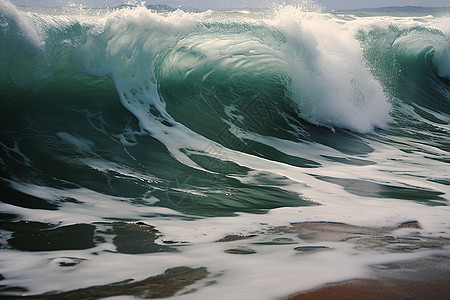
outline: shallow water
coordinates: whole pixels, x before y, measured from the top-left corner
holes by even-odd
[[[142,7],[115,9],[43,8],[16,7],[4,0],[0,5],[0,125],[0,177],[1,191],[0,254],[2,295],[32,295],[55,291],[67,291],[133,279],[140,281],[175,267],[206,268],[209,276],[178,292],[177,297],[197,299],[220,295],[227,298],[272,299],[330,282],[369,275],[369,265],[419,258],[449,252],[449,138],[450,52],[448,16],[368,15],[340,15],[312,12],[289,6],[259,12],[240,11],[203,12],[157,11]],[[356,226],[393,229],[386,235],[333,239],[317,232],[278,230],[291,224],[310,221],[347,223]],[[407,221],[418,221],[420,226],[412,228],[397,227]],[[229,236],[249,237],[217,242]]]

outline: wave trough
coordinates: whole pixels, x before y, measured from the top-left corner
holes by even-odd
[[[432,236],[449,237],[448,202],[450,179],[447,170],[449,159],[450,90],[448,16],[340,14],[322,13],[291,6],[255,11],[215,11],[193,12],[141,6],[111,9],[17,7],[5,0],[0,3],[0,231],[1,295],[34,295],[52,290],[66,291],[135,278],[139,281],[174,267],[207,268],[209,274],[193,293],[175,296],[185,299],[215,295],[239,299],[280,297],[325,283],[367,275],[368,265],[449,253],[444,239],[432,249],[417,241]],[[290,227],[294,222],[321,222],[351,223],[355,228],[382,227],[403,242],[394,244],[387,235],[380,235],[372,248],[353,239],[328,239],[319,233],[301,234]],[[406,228],[413,219],[421,228]],[[49,278],[55,278],[51,288],[46,283]],[[322,249],[307,254],[303,249]],[[297,270],[308,270],[308,277]],[[35,237],[27,243],[29,233]]]

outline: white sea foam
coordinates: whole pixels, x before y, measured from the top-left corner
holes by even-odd
[[[449,253],[449,248],[398,253],[375,249],[360,251],[350,242],[319,241],[313,244],[293,234],[278,234],[277,237],[292,238],[294,245],[263,245],[256,242],[270,242],[275,237],[266,231],[277,226],[287,226],[293,222],[318,221],[342,222],[362,226],[393,227],[405,221],[418,220],[424,229],[413,229],[425,236],[450,237],[449,206],[427,206],[411,201],[373,195],[364,197],[348,191],[343,186],[317,179],[321,176],[350,180],[356,179],[374,184],[441,192],[441,202],[449,201],[450,187],[432,179],[450,180],[449,175],[443,167],[447,152],[432,145],[423,145],[407,137],[390,137],[390,144],[385,138],[374,135],[353,135],[372,151],[353,155],[319,143],[289,141],[235,128],[230,129],[237,137],[267,145],[285,154],[320,162],[322,167],[307,169],[228,149],[198,134],[175,120],[166,112],[166,105],[159,96],[154,64],[166,49],[191,41],[207,56],[237,54],[264,54],[271,67],[278,68],[291,76],[290,88],[304,118],[313,123],[330,127],[343,127],[358,132],[370,132],[375,127],[385,127],[389,119],[390,107],[380,85],[366,68],[358,42],[354,38],[355,28],[374,22],[378,24],[386,22],[386,18],[354,20],[352,25],[342,26],[322,15],[304,13],[295,8],[287,7],[277,11],[274,19],[259,21],[282,31],[290,42],[274,50],[266,44],[252,40],[221,40],[217,36],[208,42],[188,35],[212,13],[192,14],[179,11],[162,15],[140,8],[112,11],[94,24],[83,46],[72,50],[74,64],[90,75],[108,76],[113,80],[123,105],[139,119],[142,128],[167,147],[171,154],[186,165],[202,169],[188,157],[192,154],[204,155],[207,148],[210,156],[251,168],[248,176],[233,176],[243,182],[256,182],[257,175],[263,173],[284,178],[290,183],[283,187],[321,205],[316,206],[272,209],[266,214],[239,213],[235,216],[210,218],[187,215],[171,209],[156,206],[159,200],[153,197],[145,198],[146,204],[137,204],[130,198],[107,195],[84,187],[65,189],[7,180],[14,189],[61,205],[56,211],[30,209],[0,202],[0,211],[20,215],[23,219],[63,225],[109,222],[113,219],[140,221],[153,225],[163,236],[156,242],[177,241],[181,253],[158,253],[135,255],[115,253],[115,245],[108,239],[91,249],[78,251],[59,251],[25,252],[8,249],[0,250],[0,259],[4,285],[23,286],[30,290],[24,294],[43,293],[54,290],[67,290],[117,282],[130,278],[138,280],[162,273],[168,268],[180,266],[206,267],[210,273],[207,279],[197,283],[198,290],[191,294],[177,295],[178,299],[273,299],[326,283],[370,275],[368,265],[422,257],[434,254]],[[159,178],[95,157],[81,160],[88,168],[104,173],[110,172],[147,182],[159,182]],[[65,132],[58,132],[58,137],[81,152],[91,154],[95,142]],[[306,245],[328,246],[334,250],[303,255],[295,252],[294,247]],[[75,257],[87,259],[74,268],[57,267],[54,258]],[[215,242],[229,234],[258,234],[254,239],[222,243]],[[361,167],[325,159],[324,156],[346,159],[355,158],[375,162]],[[258,252],[251,255],[233,255],[223,251],[238,247],[248,247]],[[223,60],[224,67],[237,66],[244,68],[255,61]],[[229,105],[226,113],[242,121],[244,116],[236,114]],[[394,231],[393,236],[409,236],[411,230]],[[184,61],[184,69],[197,66],[198,61]],[[421,118],[409,106],[412,118]],[[64,198],[73,198],[79,202],[66,202]],[[275,66],[277,54],[281,66]],[[448,132],[448,125],[438,127]],[[402,20],[388,20],[397,24]]]
[[[288,40],[285,55],[292,67],[291,72],[292,81],[291,86],[292,96],[298,103],[301,116],[311,122],[319,125],[343,127],[359,132],[369,132],[375,127],[385,127],[389,121],[390,106],[380,84],[372,76],[365,64],[360,45],[351,32],[347,31],[336,22],[325,15],[314,13],[306,13],[297,8],[288,6],[280,8],[276,15],[275,19],[268,22],[284,32]]]

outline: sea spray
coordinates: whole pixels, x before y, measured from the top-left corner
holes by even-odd
[[[269,10],[187,12],[146,6],[92,9],[76,7],[45,8],[15,7],[4,0],[0,5],[0,51],[7,54],[0,60],[0,256],[2,285],[0,294],[21,296],[63,292],[100,285],[110,292],[107,285],[115,282],[116,296],[127,297],[123,288],[182,266],[208,272],[207,277],[180,291],[178,298],[274,299],[331,282],[371,276],[381,267],[393,267],[392,262],[448,254],[450,177],[447,171],[449,153],[448,79],[445,74],[448,51],[448,17],[398,15],[331,14],[289,6]]]
[[[292,94],[292,98],[298,103],[301,117],[317,125],[344,127],[359,132],[369,132],[375,127],[385,127],[389,121],[390,106],[380,84],[375,80],[365,64],[360,45],[349,32],[340,28],[338,23],[321,14],[304,12],[297,8],[288,6],[280,8],[271,24],[280,29],[287,37],[287,47],[285,57],[289,59],[290,71],[292,80],[289,88]]]

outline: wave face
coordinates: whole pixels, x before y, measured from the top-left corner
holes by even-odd
[[[313,12],[290,6],[260,11],[217,11],[195,12],[137,7],[87,9],[76,7],[46,8],[16,7],[7,0],[0,3],[0,153],[1,223],[0,258],[28,259],[23,269],[10,267],[3,273],[5,286],[24,286],[31,294],[48,292],[39,276],[25,268],[34,268],[50,274],[55,266],[43,262],[38,248],[25,244],[17,244],[25,222],[35,222],[44,228],[82,226],[72,229],[86,238],[94,236],[87,246],[74,249],[67,245],[44,251],[48,261],[54,259],[52,250],[68,250],[66,259],[75,256],[89,257],[88,269],[107,261],[108,247],[118,246],[118,256],[124,265],[138,266],[132,276],[144,278],[135,256],[120,251],[117,235],[110,244],[112,225],[118,233],[116,222],[146,222],[160,230],[165,240],[184,245],[168,256],[147,256],[159,270],[172,265],[174,261],[187,265],[206,266],[218,274],[223,271],[205,257],[214,257],[226,264],[228,256],[213,243],[227,234],[244,234],[301,221],[334,221],[366,226],[393,226],[400,222],[420,219],[425,231],[448,235],[449,152],[450,92],[450,47],[447,16],[362,16]],[[262,297],[280,297],[296,291],[299,281],[293,273],[283,284],[265,285],[256,279],[244,284],[260,288]],[[293,263],[289,253],[282,251],[267,264],[266,257],[257,255],[269,273]],[[78,271],[56,283],[52,289],[66,290],[89,286]],[[304,287],[308,288],[325,280],[321,275],[331,265],[312,255],[311,259],[318,267]],[[221,266],[232,274],[245,273],[247,264],[232,263]],[[101,284],[125,280],[110,266],[112,274],[94,282]],[[336,245],[336,257],[352,260],[350,247]],[[219,281],[214,291],[227,293],[231,290],[227,280]],[[356,278],[362,268],[329,279]],[[199,255],[197,262],[190,261],[190,250]],[[306,261],[300,259],[294,262],[301,269]],[[141,238],[130,234],[128,243]],[[361,266],[376,261],[361,259]],[[380,262],[385,259],[380,249]]]
[[[376,75],[392,96],[398,98],[407,103],[420,105],[438,112],[448,114],[449,86],[450,75],[449,70],[449,52],[448,37],[438,29],[416,26],[401,28],[397,26],[391,26],[387,28],[373,28],[359,32],[359,38],[364,46],[365,55]]]

